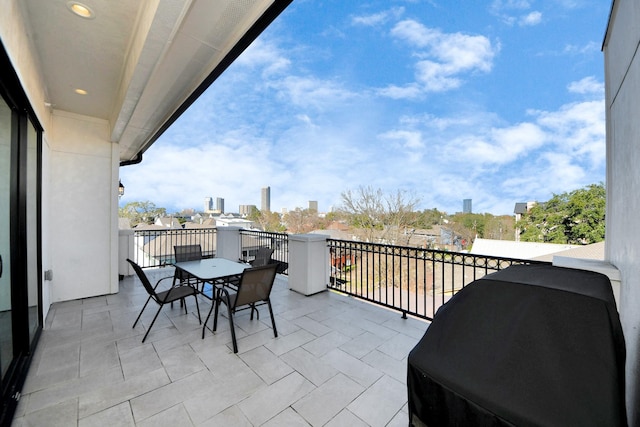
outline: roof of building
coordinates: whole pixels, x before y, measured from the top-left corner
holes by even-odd
[[[163,226],[167,228],[182,228],[182,226],[178,220],[176,218],[172,217],[160,217],[155,220],[155,225]]]
[[[471,254],[510,258],[525,259],[533,259],[546,260],[541,258],[545,256],[581,247],[581,245],[558,244],[531,242],[522,242],[476,238],[470,251]],[[550,257],[548,261],[552,261]]]
[[[605,242],[603,241],[601,242],[595,243],[588,245],[581,246],[556,253],[546,256],[550,259],[544,259],[550,261],[551,261],[554,256],[560,256],[570,258],[590,259],[597,260],[605,260]]]
[[[515,204],[514,213],[517,214],[523,214],[527,212],[527,203],[525,202],[520,202]]]

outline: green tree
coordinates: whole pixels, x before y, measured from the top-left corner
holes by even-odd
[[[134,227],[140,223],[145,223],[150,224],[154,222],[156,218],[166,216],[166,209],[156,207],[155,204],[149,201],[133,201],[135,202],[130,202],[121,208],[119,208],[119,215],[120,217],[129,219],[132,227]]]
[[[603,183],[589,185],[584,188],[553,196],[547,203],[538,203],[530,209],[516,225],[520,232],[520,239],[523,241],[576,244],[590,244],[605,240],[605,232],[606,191]]]
[[[426,209],[421,212],[417,212],[415,225],[417,229],[418,228],[428,229],[437,224],[441,223],[442,220],[447,217],[446,213],[438,210],[436,207],[432,209]]]
[[[279,213],[268,211],[262,211],[254,207],[251,213],[246,218],[256,223],[263,231],[272,232],[284,232],[286,228],[282,223],[281,217]]]

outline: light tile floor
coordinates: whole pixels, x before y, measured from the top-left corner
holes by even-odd
[[[208,330],[202,340],[193,298],[187,299],[188,315],[177,305],[164,307],[145,344],[140,341],[158,307],[149,306],[135,330],[131,326],[147,297],[139,281],[131,276],[120,282],[120,292],[116,294],[54,304],[51,309],[28,375],[12,426],[303,426],[408,426],[406,379],[407,355],[426,330],[429,323],[414,319],[402,319],[400,314],[331,292],[306,297],[289,290],[286,276],[277,276],[272,296],[279,337],[274,338],[267,309],[262,306],[260,320],[250,320],[248,311],[238,313],[236,320],[239,353],[233,354],[228,319],[221,317],[216,334]],[[170,269],[148,270],[151,279],[173,274]],[[200,309],[204,320],[210,307],[209,301],[200,297]]]

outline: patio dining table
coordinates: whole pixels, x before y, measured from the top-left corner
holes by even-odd
[[[202,285],[199,290],[202,295],[213,300],[213,289],[215,284],[225,284],[238,278],[249,265],[244,263],[221,258],[206,258],[204,259],[174,263],[174,267],[187,273],[198,280]]]

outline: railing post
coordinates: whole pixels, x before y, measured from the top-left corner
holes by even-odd
[[[234,261],[238,261],[241,256],[241,235],[240,233],[241,227],[227,226],[217,228],[217,234],[216,257],[228,259]]]
[[[118,272],[120,281],[125,276],[129,276],[134,273],[130,265],[126,260],[127,258],[134,259],[136,258],[134,254],[134,231],[131,229],[119,229],[118,260]]]
[[[308,296],[327,290],[327,286],[329,282],[329,249],[327,243],[329,236],[317,234],[298,234],[289,236],[289,277],[288,282],[291,290],[295,291]]]

